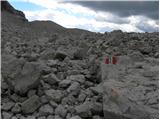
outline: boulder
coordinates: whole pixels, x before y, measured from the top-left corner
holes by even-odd
[[[60,103],[64,95],[62,91],[61,90],[57,90],[51,89],[50,90],[46,90],[45,93],[45,94],[49,99],[54,101],[58,103]]]
[[[41,70],[40,68],[40,64],[36,62],[25,62],[24,59],[18,59],[8,55],[2,57],[3,62],[2,63],[2,75],[7,82],[10,87],[11,88],[17,93],[24,94],[30,89],[37,87],[37,86],[39,83],[39,79]]]
[[[43,80],[51,85],[56,84],[58,84],[61,80],[58,78],[57,77],[55,74],[51,73],[45,76],[43,76]]]
[[[33,62],[27,62],[23,67],[23,68],[20,74],[18,75],[17,76],[14,83],[13,84],[15,85],[13,85],[15,89],[15,92],[22,94],[26,93],[28,90],[36,87],[39,85],[40,79],[39,81],[41,71],[40,68],[40,64]]]
[[[80,75],[72,75],[67,77],[68,80],[79,82],[81,84],[83,84],[85,82],[85,78],[84,75],[78,74]]]
[[[54,57],[56,59],[63,60],[67,57],[67,53],[66,52],[61,50],[57,50]]]
[[[154,96],[148,95],[151,96],[147,98],[147,94],[145,93],[153,93],[153,91],[156,91],[149,86],[154,86],[154,88],[159,88],[153,83],[155,82],[150,82],[150,77],[154,75],[152,74],[147,75],[149,76],[144,77],[144,74],[142,74],[144,70],[139,69],[135,68],[136,61],[137,62],[139,62],[143,59],[139,59],[131,60],[131,64],[128,62],[125,63],[125,60],[133,59],[132,58],[132,57],[128,59],[118,59],[119,60],[116,65],[108,64],[102,64],[101,69],[102,73],[103,93],[103,108],[104,118],[108,119],[123,118],[123,119],[128,118],[134,119],[157,118],[158,114],[158,112],[154,107],[154,109],[150,106],[146,105],[146,101],[147,101]],[[156,92],[157,95],[155,95],[154,100],[158,99],[157,94]],[[150,63],[146,63],[151,67],[148,68],[152,68]],[[158,85],[158,81],[154,81],[157,83]],[[155,103],[158,105],[157,101]],[[123,57],[124,56],[120,57],[123,58]]]
[[[16,114],[21,112],[21,107],[19,103],[14,104],[16,105],[11,109],[11,112]]]
[[[14,113],[8,112],[3,111],[2,114],[2,118],[5,119],[12,119],[10,118],[14,115],[12,114]]]
[[[53,108],[48,104],[41,106],[39,110],[39,114],[43,116],[45,116],[52,115],[54,112]]]
[[[55,50],[51,48],[48,48],[44,50],[40,55],[40,59],[45,60],[53,59],[55,55]]]
[[[84,103],[75,107],[76,112],[80,117],[85,118],[91,118],[92,116],[92,114],[90,108],[90,103],[88,102],[84,102]]]
[[[64,80],[59,83],[59,87],[63,88],[67,88],[71,83],[71,80],[68,80],[66,79]]]
[[[2,110],[7,111],[11,109],[15,104],[14,102],[5,102],[7,103],[3,103],[1,107]]]
[[[21,104],[21,108],[23,113],[26,114],[32,113],[36,111],[40,106],[41,105],[40,100],[41,99],[37,96],[35,95],[31,97],[22,103]]]
[[[61,105],[59,105],[55,110],[55,115],[58,115],[63,118],[66,118],[67,112],[67,110]]]

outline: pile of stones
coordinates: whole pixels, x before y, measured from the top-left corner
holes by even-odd
[[[125,33],[119,30],[108,33],[100,34],[102,33],[80,32],[79,30],[79,34],[72,34],[71,30],[67,35],[62,33],[54,33],[49,36],[41,33],[39,36],[34,36],[34,33],[25,33],[31,28],[27,27],[21,27],[25,24],[29,24],[29,21],[24,21],[20,24],[16,24],[11,21],[8,26],[2,15],[2,60],[1,101],[1,117],[7,119],[35,119],[73,119],[90,118],[94,119],[113,118],[158,118],[159,101],[158,94],[158,64],[159,66],[158,57],[158,33]],[[109,55],[116,55],[118,63],[114,65],[110,64],[105,64],[104,59]],[[7,12],[4,14],[12,14]]]

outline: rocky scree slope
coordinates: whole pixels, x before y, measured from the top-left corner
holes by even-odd
[[[67,29],[50,21],[40,21],[28,22],[23,13],[14,9],[8,2],[3,1],[1,5],[2,13],[2,78],[2,89],[1,97],[2,95],[1,106],[2,118],[22,118],[37,118],[42,119],[65,118],[76,118],[74,119],[84,118],[158,118],[158,88],[159,90],[158,81],[158,58],[159,54],[158,49],[158,33],[126,33],[118,30],[108,33],[101,34],[77,29]],[[104,64],[104,59],[108,54],[113,54],[119,57],[117,65],[108,65]]]

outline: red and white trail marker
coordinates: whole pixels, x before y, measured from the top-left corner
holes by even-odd
[[[113,56],[110,56],[105,59],[105,64],[116,64],[117,62],[117,57]]]

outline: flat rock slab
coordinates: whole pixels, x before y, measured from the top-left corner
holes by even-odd
[[[146,71],[143,67],[137,68],[136,69],[135,65],[137,66],[136,62],[129,58],[125,57],[121,56],[123,57],[119,57],[119,62],[115,65],[109,64],[105,64],[103,63],[101,67],[102,72],[103,90],[103,107],[104,117],[107,118],[132,118],[136,119],[138,118],[142,119],[147,118],[158,118],[158,92],[155,91],[155,89],[158,89],[158,79],[154,78],[158,76],[156,74],[149,77],[144,76],[144,72],[146,72]],[[145,61],[143,61],[144,65],[148,65],[149,66],[147,71],[148,71],[156,73],[157,71],[155,72],[155,69],[153,70],[151,65]],[[154,102],[154,108],[151,104],[150,106],[151,102],[153,104]]]

